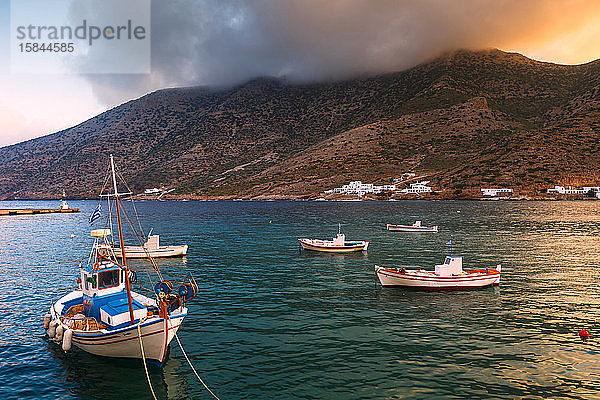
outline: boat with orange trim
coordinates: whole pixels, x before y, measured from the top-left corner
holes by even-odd
[[[345,236],[341,231],[341,224],[338,229],[338,233],[336,237],[331,240],[326,240],[302,238],[298,239],[302,249],[324,252],[337,253],[355,252],[362,251],[367,251],[369,241],[346,241]]]

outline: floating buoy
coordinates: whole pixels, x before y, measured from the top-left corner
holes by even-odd
[[[72,337],[73,331],[70,329],[68,329],[64,332],[62,344],[62,348],[65,352],[71,349]]]
[[[590,336],[589,332],[584,328],[579,331],[579,336],[583,339],[588,339]]]
[[[63,324],[59,324],[56,329],[55,336],[55,341],[57,342],[61,342],[63,338],[64,328],[62,325]]]
[[[50,321],[52,320],[52,318],[51,314],[47,313],[44,318],[44,322],[43,325],[45,330],[48,330]]]
[[[75,237],[74,233],[73,235],[72,233],[70,236],[71,239]]]
[[[54,320],[52,320],[49,324],[48,331],[48,335],[50,338],[54,338],[56,333],[57,322]]]

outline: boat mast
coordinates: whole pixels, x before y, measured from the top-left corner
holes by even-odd
[[[130,287],[129,274],[129,270],[126,259],[125,254],[125,250],[120,213],[119,196],[117,188],[116,176],[115,172],[113,155],[111,153],[110,159],[113,182],[115,194],[115,198],[117,211],[117,216],[119,232],[120,244],[121,249],[122,253],[122,263],[125,270],[125,276],[126,290],[128,302],[130,319],[131,324],[134,324],[134,318],[132,300]]]

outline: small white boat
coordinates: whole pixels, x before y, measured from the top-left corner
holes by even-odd
[[[60,210],[70,210],[70,208],[66,200],[66,195],[64,190],[63,190],[60,207]]]
[[[153,235],[149,234],[148,239],[143,246],[124,246],[126,258],[133,258],[131,259],[153,257],[151,258],[168,257],[182,257],[186,255],[188,249],[188,245],[160,246],[159,235]],[[114,250],[117,257],[121,259],[121,252],[120,248],[115,248]]]
[[[417,220],[413,225],[399,225],[387,224],[387,230],[391,231],[414,232],[438,232],[438,227],[437,225],[430,227],[426,227],[421,225],[421,221]]]
[[[346,241],[345,236],[339,229],[337,236],[331,240],[325,240],[301,238],[299,240],[302,249],[307,250],[311,250],[324,252],[339,253],[363,251],[367,250],[370,241]]]
[[[375,272],[382,286],[387,287],[402,287],[420,289],[460,289],[479,288],[493,286],[498,286],[500,282],[501,265],[491,268],[467,271],[463,271],[462,264],[462,256],[450,255],[446,257],[444,264],[435,266],[435,271],[409,269],[402,267],[385,268],[379,266],[375,266]]]

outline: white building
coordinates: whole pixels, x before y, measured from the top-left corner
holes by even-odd
[[[577,189],[570,186],[566,188],[562,186],[555,185],[555,187],[553,188],[547,189],[547,193],[566,194],[583,194],[589,192],[589,187],[588,190],[582,189]]]
[[[600,192],[600,187],[583,187],[584,193],[590,193],[588,192],[593,191],[597,196]]]
[[[427,193],[432,191],[431,187],[426,185],[431,181],[422,181],[420,182],[412,183],[409,188],[401,189],[403,190],[398,191],[398,193],[407,194],[416,194]]]
[[[380,193],[384,191],[392,191],[396,190],[396,185],[385,185],[379,186],[371,184],[363,183],[360,181],[353,181],[348,184],[341,187],[328,190],[323,193],[328,194],[340,194],[362,196],[366,194],[376,194]]]
[[[395,177],[394,182],[402,182],[406,180],[411,179],[416,177],[416,174],[414,173],[403,173],[400,178],[396,178]]]
[[[484,196],[490,196],[495,197],[500,195],[503,196],[509,196],[513,194],[513,189],[507,188],[483,188],[481,189],[483,197]]]

